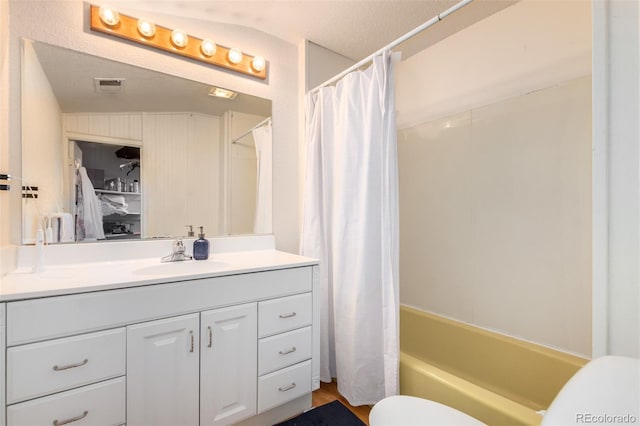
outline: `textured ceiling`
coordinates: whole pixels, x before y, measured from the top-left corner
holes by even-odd
[[[458,0],[288,0],[267,1],[231,0],[204,1],[200,0],[112,0],[109,4],[126,8],[206,21],[240,25],[257,29],[294,44],[306,39],[356,61],[365,57],[455,4]],[[447,23],[448,19],[434,27],[441,27],[435,32],[444,37],[511,4],[515,0],[476,0],[455,15],[463,15],[463,19],[457,19]]]
[[[106,59],[85,54],[38,42],[33,45],[41,65],[63,112],[135,112],[191,111],[214,115],[221,115],[230,109],[236,111],[263,116],[271,116],[271,100],[240,93],[234,100],[223,99],[207,96],[210,86],[205,84]],[[94,89],[94,78],[106,78],[124,79],[123,90],[117,93],[97,93]]]

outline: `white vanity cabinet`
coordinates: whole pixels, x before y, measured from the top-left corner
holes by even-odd
[[[198,424],[198,397],[199,363],[198,348],[199,318],[198,313],[145,323],[127,327],[127,425],[132,426],[165,425],[182,425],[186,426]]]
[[[127,422],[128,426],[167,425],[226,425],[256,415],[256,332],[257,326],[256,303],[251,303],[134,325],[127,328]]]
[[[311,391],[311,370],[312,344],[311,324],[312,320],[312,296],[311,292],[259,302],[259,355],[258,368],[260,376],[258,380],[258,411],[262,412],[302,395]]]
[[[201,313],[200,425],[221,425],[230,424],[252,416],[256,414],[257,343],[257,303],[252,303],[213,310]]]
[[[315,266],[311,265],[179,281],[6,302],[6,338],[2,355],[6,361],[6,396],[3,400],[8,426],[46,424],[153,426],[157,425],[226,425],[241,422],[276,423],[300,411],[302,405],[310,404],[311,381],[312,292]]]
[[[5,304],[0,302],[0,407],[4,407],[6,402],[5,395],[5,385],[4,387],[5,379]],[[0,426],[5,426],[5,410],[0,411]]]

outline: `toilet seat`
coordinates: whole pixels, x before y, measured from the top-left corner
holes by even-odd
[[[417,426],[436,425],[440,426],[461,425],[467,426],[474,425],[486,425],[478,420],[468,415],[448,406],[432,401],[416,397],[408,396],[394,396],[386,398],[375,404],[370,413],[369,420],[371,426]]]

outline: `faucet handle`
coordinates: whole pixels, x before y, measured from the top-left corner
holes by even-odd
[[[184,251],[185,247],[181,237],[177,237],[175,241],[173,243],[173,251],[175,252]]]
[[[194,231],[193,230],[193,225],[186,225],[187,228],[189,228],[189,230],[187,234],[188,237],[194,237],[195,235]]]

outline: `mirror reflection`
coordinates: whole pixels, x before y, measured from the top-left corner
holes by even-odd
[[[261,233],[271,233],[271,101],[246,94],[231,92],[200,83],[42,43],[24,40],[22,73],[23,243],[33,243],[38,229],[43,229],[49,242],[66,242],[187,236],[191,226],[196,230],[203,225],[206,235]]]

